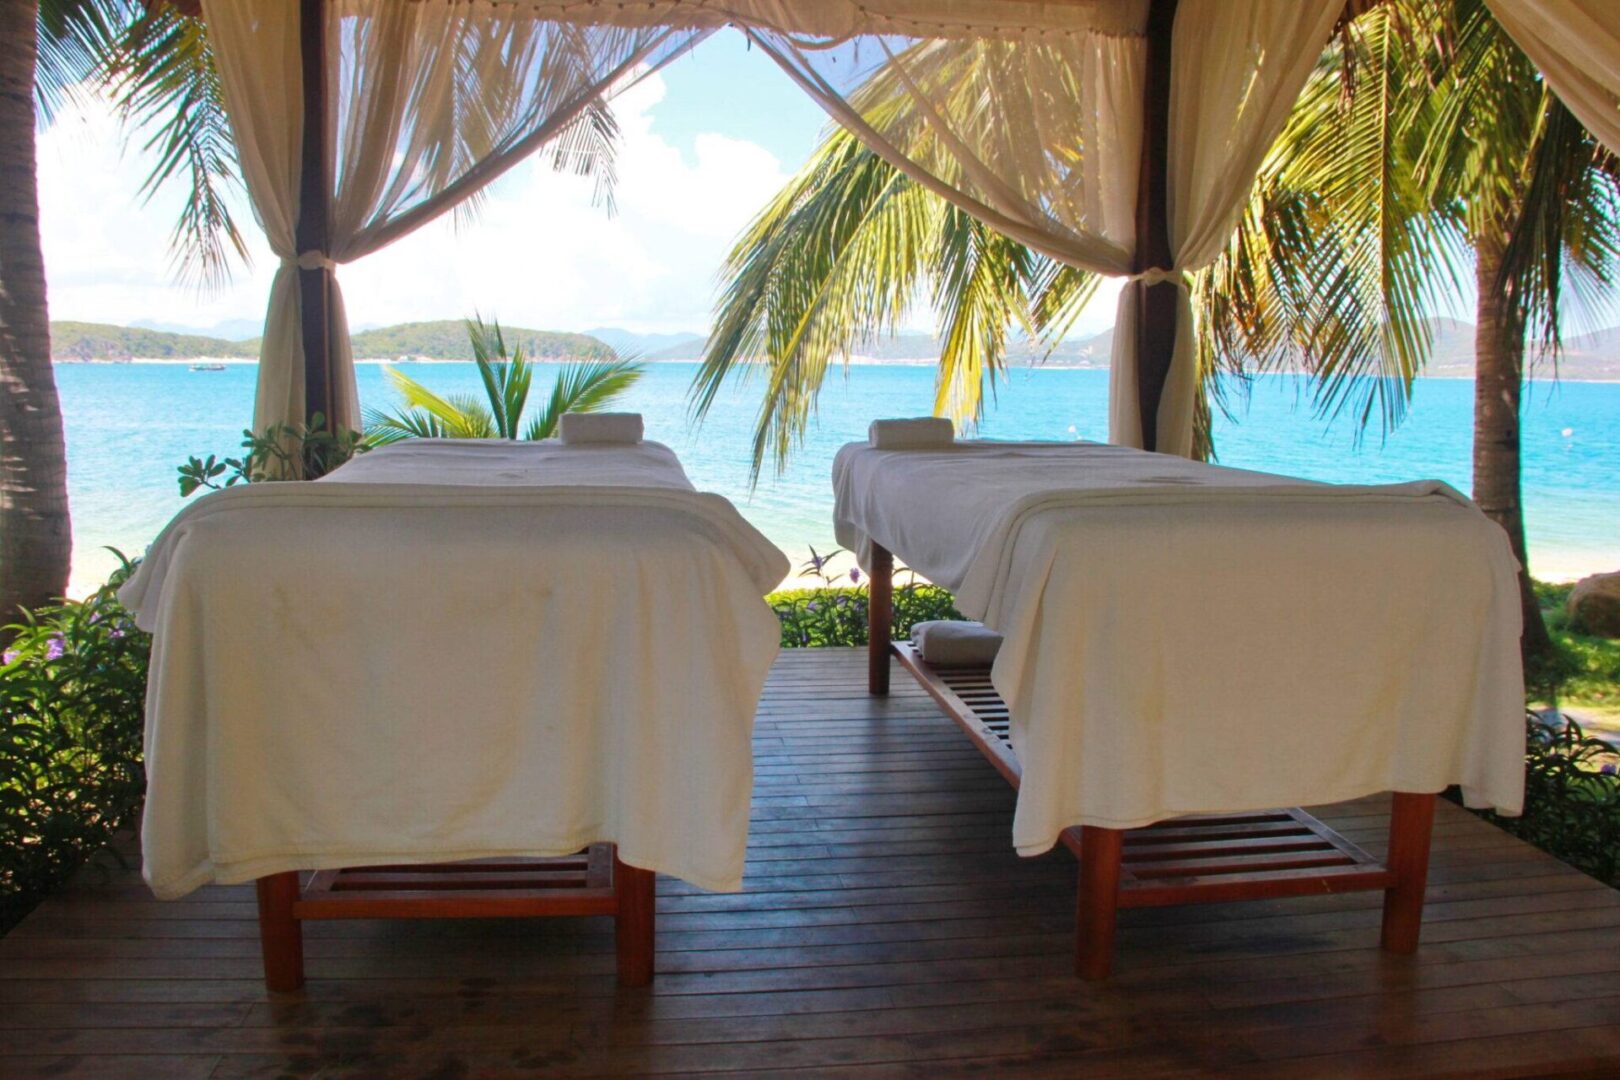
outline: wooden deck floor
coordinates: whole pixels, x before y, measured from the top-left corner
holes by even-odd
[[[1124,912],[1115,979],[1097,986],[1070,976],[1074,861],[1064,852],[1024,862],[1009,849],[1012,791],[900,672],[888,702],[866,698],[862,653],[843,650],[786,653],[774,671],[756,730],[758,781],[746,894],[710,895],[660,880],[658,980],[647,992],[616,989],[610,925],[604,920],[438,923],[321,923],[306,927],[310,982],[305,993],[274,998],[262,991],[251,889],[211,887],[173,904],[153,901],[132,871],[89,877],[44,904],[0,944],[0,1076],[191,1077],[305,1076],[478,1077],[690,1073],[937,1076],[969,1071],[997,1075],[1338,1077],[1564,1075],[1620,1076],[1620,895],[1447,804],[1440,807],[1424,945],[1414,959],[1378,951],[1378,894]],[[1323,812],[1322,818],[1377,852],[1387,814],[1380,799]]]

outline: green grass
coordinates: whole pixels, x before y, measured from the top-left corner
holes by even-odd
[[[1620,717],[1620,641],[1576,632],[1570,627],[1565,608],[1572,585],[1539,582],[1534,586],[1558,654],[1547,671],[1527,673],[1527,684],[1534,701],[1579,708],[1603,715]]]

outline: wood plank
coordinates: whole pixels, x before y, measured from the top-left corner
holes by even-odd
[[[1013,792],[910,680],[897,680],[884,710],[866,698],[864,649],[783,655],[757,731],[778,763],[761,767],[744,893],[718,896],[659,881],[657,977],[648,989],[619,988],[612,920],[341,921],[304,924],[309,982],[297,995],[267,995],[259,978],[253,886],[210,887],[178,902],[157,903],[130,869],[110,863],[51,898],[0,943],[0,1075],[11,1076],[742,1075],[859,1076],[1009,1075],[1322,1077],[1620,1075],[1620,896],[1448,803],[1437,807],[1422,946],[1406,958],[1376,948],[1382,898],[1372,892],[1120,911],[1115,974],[1098,989],[1071,975],[1074,866],[1064,855],[1022,860],[1009,849]],[[1268,842],[1301,834],[1290,820],[1167,823],[1140,842],[1178,859],[1225,840],[1269,858]],[[1316,812],[1345,839],[1380,854],[1390,823],[1390,798],[1371,797]]]

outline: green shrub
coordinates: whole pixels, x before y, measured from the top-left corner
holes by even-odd
[[[779,617],[782,628],[781,647],[822,647],[867,645],[869,597],[859,568],[835,575],[829,565],[844,551],[836,549],[824,555],[810,547],[810,557],[801,567],[799,577],[817,580],[820,585],[771,593],[765,598]],[[919,583],[912,573],[908,583],[894,587],[892,637],[897,640],[905,638],[917,622],[941,619],[962,619],[949,592],[941,587]]]
[[[5,721],[0,733],[0,934],[10,927],[48,890],[66,878],[88,856],[105,847],[136,812],[145,789],[142,756],[145,691],[150,642],[114,595],[133,567],[120,555],[123,566],[104,587],[88,599],[43,609],[18,626],[0,669],[0,705]]]
[[[1602,741],[1586,736],[1578,724],[1566,720],[1562,726],[1549,725],[1535,714],[1528,715],[1524,813],[1515,819],[1484,811],[1481,816],[1569,864],[1620,889],[1620,778],[1612,761],[1615,750]]]
[[[782,647],[861,646],[868,642],[868,593],[862,586],[825,586],[771,593],[766,599],[782,622]],[[954,608],[952,595],[942,587],[912,582],[895,588],[893,634],[897,640],[906,637],[915,623],[937,619],[960,619],[964,617]]]
[[[326,430],[323,414],[314,413],[308,424],[270,426],[262,435],[244,429],[241,457],[220,459],[212,453],[205,458],[191,457],[177,469],[180,496],[187,497],[201,490],[217,490],[243,483],[293,479],[299,477],[314,480],[336,469],[358,454],[371,449],[363,434],[350,430],[334,433]]]

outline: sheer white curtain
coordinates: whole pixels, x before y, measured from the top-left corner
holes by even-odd
[[[204,0],[249,191],[275,252],[281,259],[267,319],[256,427],[303,416],[304,398],[295,267],[328,267],[375,250],[470,196],[538,144],[567,131],[598,98],[634,71],[655,67],[704,34],[727,24],[738,26],[837,119],[907,175],[1022,243],[1072,265],[1104,274],[1127,275],[1135,264],[1134,212],[1141,146],[1147,0],[504,0],[331,0],[327,31],[333,160],[329,251],[295,251],[302,107],[296,5],[286,0]],[[1228,235],[1261,159],[1320,52],[1343,0],[1181,0],[1175,26],[1169,164],[1173,264],[1144,278],[1173,280],[1210,262]],[[1177,349],[1158,423],[1160,449],[1190,452],[1196,378],[1187,293],[1182,284]],[[1140,445],[1132,322],[1143,285],[1134,284],[1122,296],[1114,359],[1113,439]],[[334,287],[332,328],[339,423],[357,424],[346,326]]]
[[[1620,153],[1620,0],[1487,0],[1492,13],[1542,73],[1546,81],[1569,109],[1611,152]]]
[[[565,151],[590,155],[587,112],[615,87],[676,54],[702,31],[675,32],[663,26],[587,26],[538,19],[521,4],[468,3],[451,0],[330,0],[325,30],[328,96],[328,251],[296,250],[303,129],[299,4],[290,0],[204,0],[204,12],[250,200],[280,265],[273,280],[260,359],[254,430],[305,419],[305,392],[298,268],[327,270],[375,251],[472,197],[527,154],[561,137]],[[332,423],[357,429],[360,419],[347,322],[334,275],[331,285],[329,337],[333,380]]]
[[[697,0],[696,8],[725,11],[838,120],[899,169],[1005,234],[1054,258],[1093,272],[1125,276],[1137,265],[1134,220],[1141,149],[1148,4],[1143,0],[1095,0],[1042,4],[886,0],[869,6],[832,2],[814,8],[765,0]],[[1121,291],[1112,358],[1110,440],[1142,446],[1134,324],[1147,285],[1172,281],[1179,292],[1175,351],[1157,417],[1157,449],[1191,455],[1198,376],[1187,274],[1210,264],[1230,235],[1261,162],[1320,55],[1343,5],[1342,0],[1180,0],[1174,26],[1168,163],[1171,266],[1151,269]]]
[[[1126,329],[1135,326],[1146,286],[1157,281],[1173,281],[1179,293],[1175,350],[1157,413],[1157,450],[1187,456],[1192,453],[1198,378],[1187,275],[1212,263],[1232,233],[1262,161],[1314,67],[1344,6],[1340,0],[1181,0],[1174,25],[1168,150],[1169,228],[1173,266],[1146,273],[1122,289],[1115,323],[1110,381],[1110,442],[1142,446],[1135,335]]]

